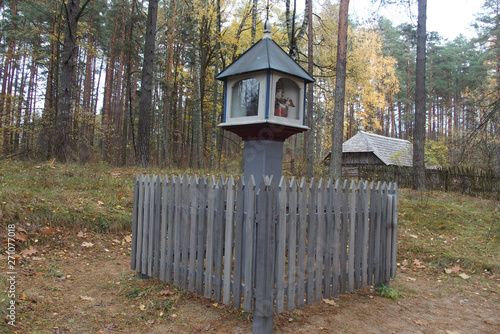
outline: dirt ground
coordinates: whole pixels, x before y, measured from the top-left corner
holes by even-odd
[[[187,292],[180,291],[157,280],[138,280],[130,269],[130,241],[127,235],[94,235],[53,230],[45,239],[35,244],[18,263],[16,281],[17,292],[16,327],[1,324],[0,331],[23,333],[247,333],[252,331],[252,315]],[[448,273],[413,265],[413,259],[406,259],[410,264],[399,268],[396,279],[390,284],[400,296],[395,300],[383,297],[369,288],[335,298],[328,302],[321,302],[274,316],[274,333],[389,333],[500,333],[500,275],[488,273],[468,273],[459,277],[459,272]],[[7,272],[7,260],[4,255],[0,260],[2,272]]]

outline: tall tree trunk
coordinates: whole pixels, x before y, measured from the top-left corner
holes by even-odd
[[[314,140],[314,128],[313,105],[313,98],[314,96],[313,91],[314,83],[309,83],[307,89],[308,87],[307,96],[307,124],[310,129],[305,136],[305,145],[307,166],[306,167],[306,174],[308,178],[312,178],[314,173],[314,147],[315,149]],[[308,16],[308,73],[312,78],[313,74],[313,31],[312,8],[312,0],[306,0],[306,4]]]
[[[338,31],[337,54],[336,75],[335,94],[335,98],[333,124],[332,131],[332,147],[330,161],[330,176],[336,180],[340,179],[342,175],[342,148],[344,129],[344,116],[345,94],[346,68],[347,41],[348,25],[348,14],[349,0],[341,0],[339,10],[339,22]]]
[[[151,132],[152,95],[153,67],[155,51],[155,45],[156,29],[158,9],[158,0],[149,0],[147,20],[146,23],[146,32],[144,52],[144,62],[142,71],[139,113],[138,136],[138,141],[136,163],[138,166],[145,167],[149,166],[150,159],[149,144]]]
[[[426,18],[427,0],[419,0],[418,5],[417,47],[416,75],[415,114],[414,136],[413,151],[413,166],[414,176],[413,189],[425,189],[425,163],[424,156],[425,134],[426,99],[425,82],[426,40]]]
[[[163,148],[160,150],[164,153],[161,162],[161,166],[170,166],[171,162],[171,137],[170,133],[171,117],[172,85],[173,87],[172,79],[172,75],[175,35],[175,29],[177,14],[177,0],[172,0],[171,4],[172,8],[172,12],[169,24],[168,31],[169,31],[167,40],[168,54],[166,74],[166,82],[163,100],[164,100],[163,111]]]
[[[54,147],[55,147],[55,156],[58,161],[65,162],[70,158],[70,151],[69,153],[70,141],[71,111],[71,98],[72,98],[75,62],[78,48],[77,42],[78,36],[77,34],[78,22],[83,11],[90,0],[87,0],[80,9],[80,0],[68,0],[64,5],[66,16],[66,24],[64,41],[61,59],[61,67],[59,93],[58,107],[56,117],[56,127]]]

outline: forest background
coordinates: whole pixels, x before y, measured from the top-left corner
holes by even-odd
[[[146,25],[149,2],[141,0],[0,0],[0,158],[49,160],[56,157],[65,162],[102,162],[118,166],[136,164],[139,133],[141,78],[145,56]],[[223,89],[215,76],[261,38],[266,9],[265,1],[199,0],[155,0],[158,4],[152,77],[152,100],[148,130],[149,165],[167,168],[217,170],[240,174],[242,167],[242,140],[218,127],[222,117]],[[476,35],[472,38],[461,36],[449,41],[433,31],[427,32],[426,85],[426,165],[431,166],[466,166],[500,173],[500,140],[498,132],[500,49],[500,0],[486,0],[474,24]],[[349,20],[344,131],[345,141],[361,130],[398,138],[413,140],[415,97],[416,26],[408,23],[395,26],[390,20],[376,16],[370,24]],[[328,171],[322,161],[331,148],[339,3],[329,0],[313,2],[312,37],[307,30],[307,13],[296,11],[296,2],[271,0],[269,10],[274,40],[307,70],[307,44],[310,37],[313,43],[313,70],[314,82],[311,115],[307,120],[312,136],[299,134],[285,141],[284,174],[305,175],[308,163],[314,165],[314,175],[322,175]],[[75,63],[70,72],[73,84],[63,82],[63,72],[68,69],[68,51]],[[67,152],[59,153],[61,140],[66,142]],[[70,49],[66,48],[70,39],[75,43]],[[311,152],[313,159],[306,159]]]

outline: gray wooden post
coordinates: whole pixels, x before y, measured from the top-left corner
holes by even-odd
[[[270,334],[273,330],[273,297],[274,275],[273,265],[274,253],[274,229],[273,214],[275,199],[275,194],[272,190],[272,185],[263,178],[261,179],[258,201],[258,214],[257,237],[256,256],[255,275],[255,301],[253,323],[253,334]]]

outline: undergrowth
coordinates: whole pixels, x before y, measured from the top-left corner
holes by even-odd
[[[500,224],[499,220],[500,202],[492,200],[471,197],[463,194],[436,192],[420,192],[402,188],[399,195],[398,214],[399,234],[398,253],[401,259],[418,259],[425,262],[431,266],[441,269],[458,263],[462,267],[472,272],[477,271],[500,272]]]

